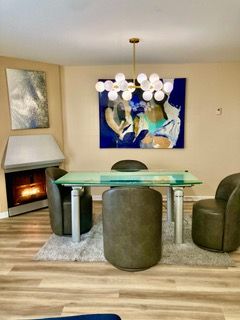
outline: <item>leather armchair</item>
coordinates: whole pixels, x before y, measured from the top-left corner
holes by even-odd
[[[143,163],[137,160],[121,160],[117,162],[111,167],[112,170],[123,171],[136,171],[146,169],[148,169],[146,165]]]
[[[55,234],[60,236],[65,235],[71,235],[72,231],[71,220],[71,188],[55,184],[54,181],[67,173],[67,171],[54,167],[50,167],[45,170],[46,178],[46,182],[48,202],[50,217],[50,221],[52,230]],[[86,233],[91,229],[92,225],[92,197],[90,192],[90,188],[85,187],[84,192],[81,196],[80,208],[81,212],[80,221],[80,233]]]
[[[221,181],[216,191],[215,199],[211,199],[201,200],[195,203],[193,207],[192,226],[192,238],[195,244],[205,249],[213,251],[227,252],[235,250],[240,246],[240,173],[236,173],[228,176]]]
[[[120,187],[107,190],[103,194],[103,226],[104,254],[106,259],[112,264],[118,268],[127,271],[137,271],[146,269],[158,263],[161,257],[162,237],[162,196],[160,192],[146,187]]]

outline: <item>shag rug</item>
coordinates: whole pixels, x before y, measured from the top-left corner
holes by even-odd
[[[198,247],[192,242],[191,233],[191,218],[187,216],[184,220],[184,244],[176,245],[173,240],[174,238],[174,223],[168,223],[163,220],[162,235],[162,241],[163,245],[162,252],[162,257],[159,262],[160,264],[181,265],[204,266],[225,267],[233,266],[235,265],[228,253],[217,253],[204,250]],[[102,220],[100,215],[91,230],[87,233],[81,236],[81,243],[73,243],[70,237],[51,235],[49,239],[39,251],[34,258],[34,260],[57,261],[70,261],[93,262],[102,262],[106,261],[103,251],[103,243]]]

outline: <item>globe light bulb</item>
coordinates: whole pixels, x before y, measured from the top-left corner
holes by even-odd
[[[120,82],[125,80],[125,75],[122,73],[117,73],[115,77],[116,82]]]
[[[147,80],[143,80],[145,81],[142,81],[141,85],[141,89],[145,91],[148,91],[150,88],[150,82]]]
[[[128,87],[128,91],[132,92],[131,93],[135,91],[136,87],[135,89],[135,86],[133,82],[129,82]]]
[[[127,101],[131,100],[132,96],[132,93],[129,91],[124,91],[122,94],[122,98]]]
[[[159,80],[159,75],[156,73],[154,73],[149,76],[149,80],[152,84],[153,83]]]
[[[151,91],[144,91],[143,94],[143,99],[146,101],[150,101],[152,99],[153,95]]]
[[[113,82],[111,80],[107,80],[107,82],[106,80],[104,84],[105,90],[110,91],[112,90],[113,86]]]
[[[158,80],[154,82],[153,85],[154,89],[157,91],[161,90],[163,87],[163,82],[160,80]]]
[[[154,95],[155,100],[158,101],[162,101],[163,100],[165,95],[163,91],[159,90],[160,91],[156,91]]]
[[[170,93],[173,89],[173,84],[170,82],[165,82],[163,86],[163,90],[167,93]]]
[[[128,82],[125,80],[121,81],[119,84],[120,90],[124,91],[128,90]]]
[[[147,80],[147,78],[146,74],[142,73],[141,73],[137,76],[137,80],[140,85],[143,81]]]
[[[109,100],[113,101],[117,99],[118,95],[118,93],[117,92],[112,90],[113,91],[109,91],[108,94],[108,96]]]
[[[105,90],[104,83],[102,81],[98,81],[95,86],[96,90],[99,92],[103,92]]]

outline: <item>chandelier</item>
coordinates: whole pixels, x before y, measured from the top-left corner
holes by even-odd
[[[142,97],[146,101],[150,101],[153,97],[157,101],[162,101],[167,93],[169,95],[173,88],[173,84],[167,81],[163,83],[163,82],[159,77],[158,73],[152,73],[148,79],[146,73],[139,73],[136,79],[135,74],[135,69],[136,71],[135,62],[135,48],[136,44],[140,42],[139,38],[130,38],[129,41],[133,46],[133,81],[128,82],[125,77],[124,73],[117,73],[115,77],[115,81],[110,80],[102,81],[98,81],[95,86],[96,90],[99,92],[107,91],[109,100],[113,101],[117,99],[119,93],[124,100],[128,101],[132,99],[132,93],[137,89],[142,89],[143,91]]]

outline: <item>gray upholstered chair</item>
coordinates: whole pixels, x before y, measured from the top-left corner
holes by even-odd
[[[215,195],[215,199],[211,199],[201,200],[195,203],[193,207],[192,226],[192,238],[195,244],[207,250],[225,252],[236,250],[240,245],[240,173],[236,173],[228,176],[221,181],[218,187]]]
[[[146,165],[142,162],[137,160],[132,160],[128,159],[130,160],[121,160],[115,163],[111,168],[112,170],[123,171],[136,171],[146,169],[148,169]]]
[[[103,226],[104,254],[106,259],[112,264],[118,268],[128,271],[137,271],[146,269],[158,263],[161,257],[162,235],[162,196],[160,192],[146,187],[120,187],[107,190],[103,194]]]
[[[50,221],[52,230],[55,234],[60,236],[65,235],[71,235],[72,231],[71,220],[71,188],[55,184],[56,183],[53,182],[68,172],[59,168],[54,167],[50,167],[45,170],[46,178],[46,182],[48,202],[50,217]],[[91,229],[92,225],[92,197],[90,193],[90,188],[84,188],[84,192],[81,197],[80,208],[81,212],[80,221],[80,234],[85,233]]]

